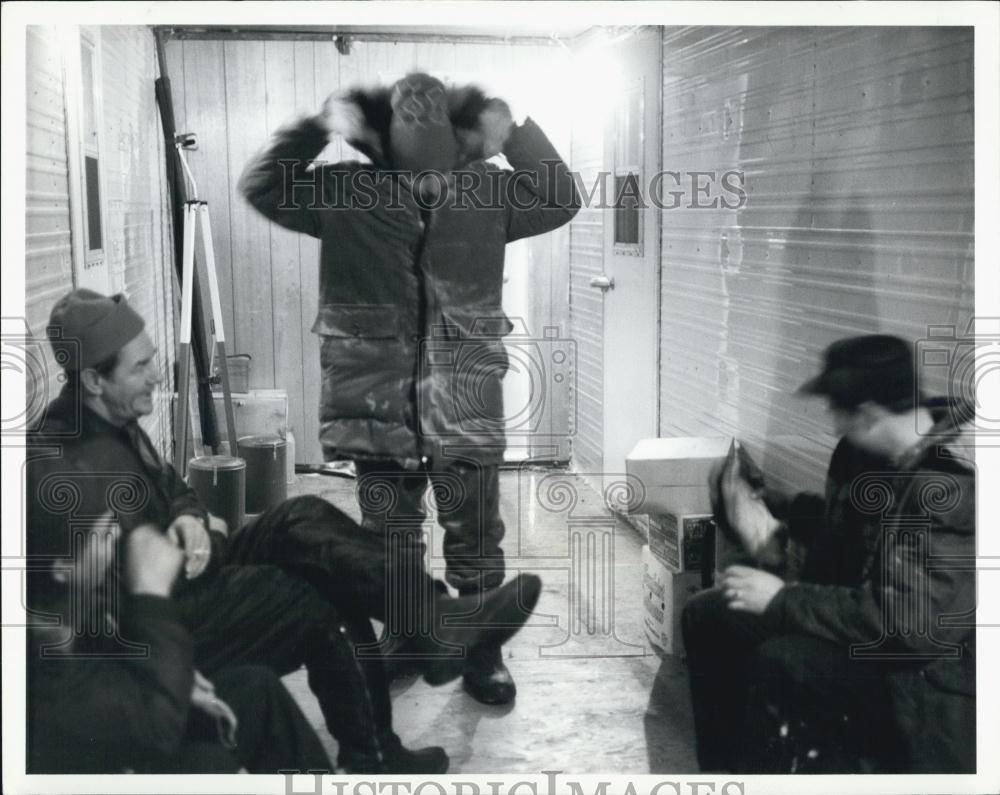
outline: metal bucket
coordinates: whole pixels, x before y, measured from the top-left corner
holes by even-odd
[[[188,481],[205,507],[213,514],[225,520],[230,534],[241,528],[244,522],[244,508],[246,489],[246,463],[241,458],[220,455],[196,457],[190,460],[188,466]]]
[[[287,482],[286,469],[287,443],[282,437],[271,435],[241,437],[238,441],[239,456],[246,461],[246,513],[251,514],[258,514],[287,500]]]

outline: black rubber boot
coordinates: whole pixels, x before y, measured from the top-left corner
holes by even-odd
[[[433,746],[414,750],[406,749],[396,735],[391,732],[379,738],[378,746],[381,750],[374,754],[371,749],[341,748],[338,758],[338,766],[345,774],[394,774],[439,775],[446,773],[449,767],[449,758],[443,747]]]
[[[354,652],[357,645],[374,645],[374,636],[368,618],[343,619],[331,636],[331,641],[324,650],[327,666],[309,668],[310,684],[333,675],[337,677],[337,688],[314,688],[318,693],[322,692],[321,704],[329,729],[339,744],[338,767],[349,773],[398,774],[406,773],[434,775],[446,772],[449,760],[443,748],[434,746],[416,750],[406,749],[392,729],[392,714],[388,686],[381,659],[377,657],[361,658]]]
[[[419,647],[424,656],[423,665],[424,677],[429,684],[436,685],[455,679],[468,669],[471,660],[479,658],[478,648],[492,648],[497,650],[508,640],[517,633],[531,615],[540,595],[542,583],[536,575],[522,574],[499,588],[484,594],[477,593],[453,598],[439,599],[435,607],[433,638],[424,638]]]
[[[494,646],[480,646],[473,649],[466,663],[463,674],[463,688],[468,694],[481,703],[489,705],[501,705],[511,703],[516,696],[516,687],[510,672],[503,662],[501,648]]]

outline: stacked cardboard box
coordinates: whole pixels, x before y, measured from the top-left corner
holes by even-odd
[[[671,655],[683,653],[680,625],[681,613],[689,597],[700,589],[700,575],[696,572],[672,572],[653,554],[648,545],[642,548],[642,607],[643,625],[647,639],[654,651],[661,655]]]
[[[671,513],[678,515],[710,513],[708,478],[713,465],[725,457],[731,444],[730,437],[677,437],[640,440],[626,458],[626,473],[641,485],[641,497],[632,508],[633,512],[641,514],[654,514]]]
[[[648,546],[643,548],[643,622],[647,637],[654,650],[662,654],[676,654],[682,651],[679,632],[681,612],[688,598],[700,589],[703,552],[707,534],[714,534],[715,528],[711,513],[708,480],[712,467],[727,454],[731,440],[727,438],[707,438],[686,437],[641,440],[626,459],[627,474],[641,484],[641,497],[633,511],[644,518],[636,524],[647,527]]]
[[[715,531],[715,524],[711,514],[696,514],[678,515],[670,513],[648,515],[648,541],[651,552],[673,572],[701,572],[707,535],[711,536]]]

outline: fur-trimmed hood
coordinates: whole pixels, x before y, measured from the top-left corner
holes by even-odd
[[[348,143],[366,156],[378,167],[415,170],[436,168],[442,170],[459,169],[475,161],[491,157],[501,151],[511,132],[512,120],[509,108],[503,100],[489,97],[477,86],[446,87],[434,78],[417,73],[409,75],[391,87],[353,88],[331,96],[323,109],[328,129],[343,136]],[[400,86],[415,80],[427,82],[438,95],[441,113],[435,123],[427,124],[412,120],[402,121],[400,111]],[[407,124],[424,135],[437,135],[446,146],[426,147],[426,162],[421,162],[420,141],[415,151],[411,145],[409,157],[401,153],[400,138],[409,132]]]

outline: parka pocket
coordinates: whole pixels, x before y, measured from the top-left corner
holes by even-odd
[[[502,308],[486,306],[470,306],[468,307],[450,307],[442,310],[443,323],[434,327],[435,336],[441,336],[452,339],[479,339],[483,340],[498,339],[508,334],[514,327]]]
[[[326,337],[350,339],[393,339],[398,337],[401,307],[390,305],[325,304],[320,307],[317,318],[312,328],[313,333]]]
[[[442,309],[442,318],[431,328],[431,336],[427,344],[427,352],[438,361],[445,361],[453,371],[453,380],[457,379],[471,387],[485,377],[484,385],[502,378],[509,368],[509,358],[502,337],[510,332],[514,326],[500,307],[488,306],[471,306],[467,307]],[[474,387],[480,389],[482,385]]]

